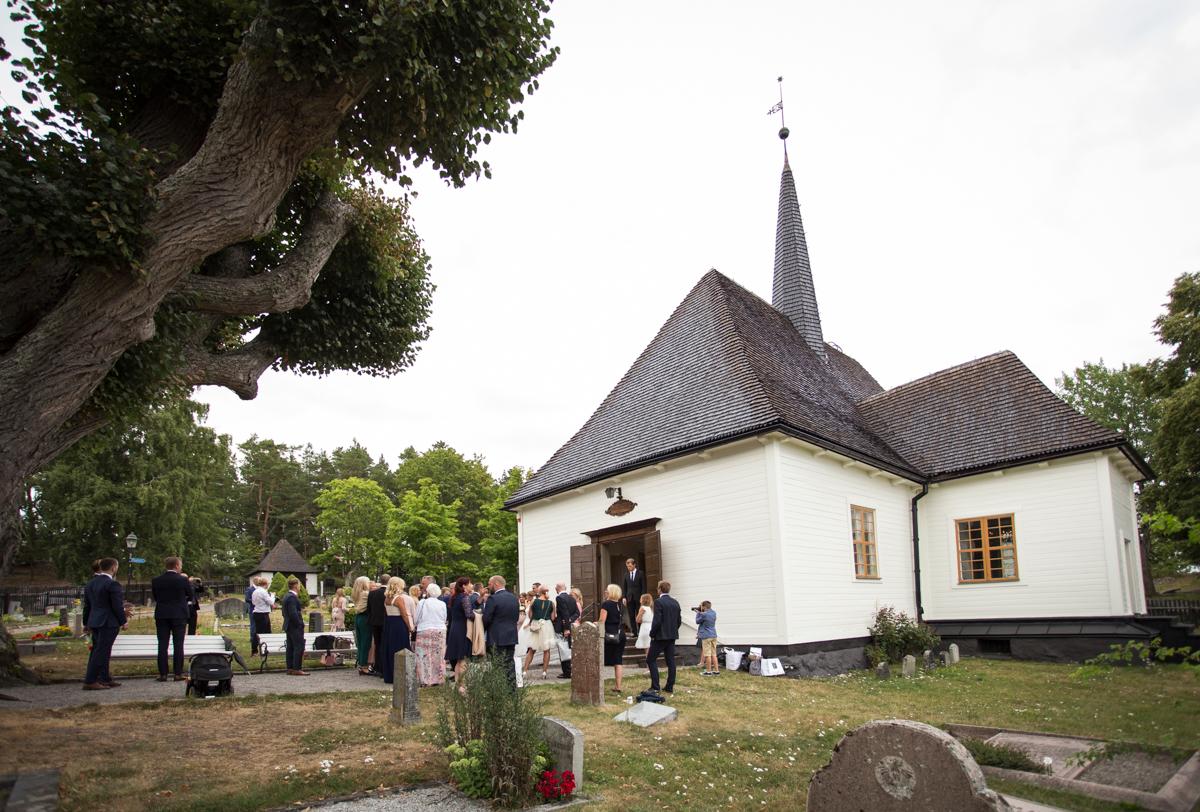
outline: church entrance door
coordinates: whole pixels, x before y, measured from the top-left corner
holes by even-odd
[[[598,618],[599,606],[604,600],[605,588],[612,583],[622,587],[626,571],[625,561],[632,557],[645,574],[646,590],[654,595],[656,585],[662,578],[661,534],[656,528],[660,519],[654,518],[583,533],[590,538],[590,543],[571,547],[571,585],[579,588],[584,596],[584,619],[593,621]]]

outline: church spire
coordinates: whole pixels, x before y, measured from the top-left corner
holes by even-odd
[[[779,134],[785,141],[785,160],[781,180],[777,224],[772,305],[790,320],[816,355],[824,361],[828,361],[812,276],[807,246],[793,176],[786,153],[787,127],[782,127]],[[779,106],[782,113],[782,98]]]

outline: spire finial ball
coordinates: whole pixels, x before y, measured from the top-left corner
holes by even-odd
[[[786,140],[791,132],[786,127],[782,127],[779,131],[779,138],[782,140]]]

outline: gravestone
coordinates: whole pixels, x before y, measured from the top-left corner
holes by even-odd
[[[239,619],[247,617],[247,610],[244,600],[237,598],[227,598],[217,601],[214,605],[214,612],[217,618],[224,619]]]
[[[876,812],[922,812],[937,810],[960,812],[995,812],[1012,809],[1003,798],[987,788],[982,771],[964,747],[947,733],[924,723],[901,720],[882,720],[869,722],[844,736],[835,748],[830,762],[813,776],[809,784],[807,808],[810,812],[859,812],[865,808]]]
[[[882,662],[877,664],[874,670],[874,673],[877,678],[883,680],[890,678],[890,665],[886,662]]]
[[[573,641],[572,658],[571,701],[578,704],[597,705],[604,705],[604,670],[602,664],[602,646],[603,638],[596,623],[592,622],[581,623],[572,633]]]
[[[902,673],[904,677],[914,677],[916,674],[916,661],[914,655],[907,655],[903,658],[902,665]]]
[[[84,636],[84,630],[81,611],[73,611],[71,614],[71,623],[70,627],[72,631],[73,636],[78,638]]]
[[[951,663],[951,655],[949,651],[945,651],[940,653],[941,665],[944,666],[949,666]]]
[[[957,644],[951,643],[948,648],[950,664],[958,664],[960,657],[959,648]]]
[[[70,609],[67,607],[62,607],[59,612],[59,625],[70,628]]]
[[[542,735],[549,748],[553,769],[559,772],[570,770],[574,775],[577,791],[583,787],[583,762],[584,752],[582,732],[568,722],[551,717],[542,717]]]
[[[924,667],[928,669],[934,668],[937,664],[932,650],[926,649],[923,653],[923,659]]]
[[[649,727],[656,724],[673,721],[677,718],[678,714],[675,708],[655,702],[640,702],[633,705],[629,709],[614,717],[614,721],[630,723],[640,727]]]
[[[394,676],[392,696],[392,706],[390,714],[392,721],[407,725],[419,723],[421,717],[418,702],[419,678],[415,654],[405,649],[394,653]]]
[[[323,614],[318,611],[309,612],[309,632],[323,632]]]

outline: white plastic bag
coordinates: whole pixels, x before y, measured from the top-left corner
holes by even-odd
[[[757,658],[761,658],[762,654],[762,647],[750,647],[749,651],[749,655],[751,659]]]
[[[760,661],[760,666],[761,676],[780,676],[784,674],[784,669],[780,659],[776,658],[765,658]]]
[[[735,671],[739,669],[743,658],[743,652],[738,651],[730,648],[724,648],[725,660],[725,665],[727,670]]]
[[[571,660],[572,656],[572,650],[566,638],[559,635],[556,639],[556,643],[560,662],[567,662]]]

